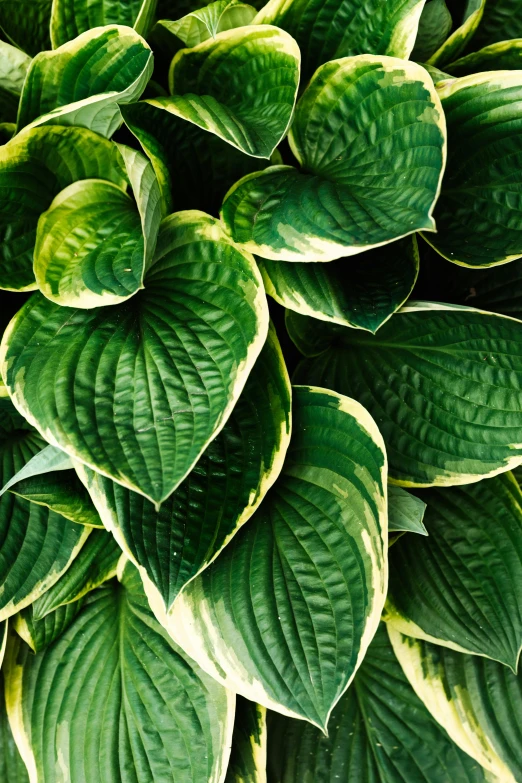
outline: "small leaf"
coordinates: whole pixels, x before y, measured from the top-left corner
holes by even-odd
[[[444,0],[428,0],[423,7],[419,23],[418,31],[414,47],[411,53],[411,59],[420,62],[425,63],[446,40],[453,26],[452,17]]]
[[[251,520],[240,530],[214,563],[184,589],[169,616],[162,617],[172,636],[208,672],[231,689],[259,704],[307,720],[325,730],[330,712],[352,680],[379,623],[386,590],[387,572],[386,457],[381,436],[369,415],[358,403],[324,389],[294,386],[292,438],[281,475]]]
[[[428,64],[439,67],[443,67],[457,57],[464,50],[471,39],[475,40],[475,35],[483,16],[485,8],[490,0],[466,0],[466,2],[450,3],[455,29],[449,37],[428,60]]]
[[[423,522],[424,515],[426,510],[426,503],[420,498],[397,486],[388,485],[388,528],[390,533],[403,532],[410,532],[425,536],[427,536],[428,532]]]
[[[446,65],[445,69],[454,76],[461,77],[485,71],[504,70],[518,70],[522,68],[522,39],[504,41],[490,45]]]
[[[5,704],[3,676],[0,673],[0,780],[4,783],[29,783],[29,779],[26,768],[14,740],[8,720]]]
[[[23,609],[14,617],[13,624],[15,630],[31,649],[35,653],[41,652],[61,636],[77,615],[83,606],[83,600],[81,599],[57,609],[43,619],[35,619],[32,605]]]
[[[102,528],[103,524],[92,502],[88,493],[73,471],[52,472],[24,479],[13,484],[10,490],[13,494],[29,501],[45,507],[73,522],[93,528]]]
[[[231,755],[227,772],[225,783],[266,783],[267,742],[266,721],[266,708],[237,696],[236,709]]]
[[[53,472],[72,469],[73,465],[72,461],[69,456],[59,449],[53,446],[47,445],[42,450],[37,452],[25,463],[23,467],[10,478],[0,490],[0,496],[14,485],[25,479]]]
[[[218,33],[227,30],[250,25],[257,12],[255,8],[238,0],[215,0],[204,7],[191,12],[174,22],[166,20],[159,21],[158,24],[166,28],[171,34],[176,36],[189,48],[196,46],[209,38],[215,38]]]
[[[488,0],[486,3],[482,20],[472,42],[475,49],[501,41],[505,41],[522,37],[522,19],[520,13],[520,5],[518,0]]]
[[[10,638],[5,665],[7,708],[15,739],[22,750],[32,779],[41,783],[56,783],[57,769],[71,783],[102,780],[106,783],[134,783],[139,778],[154,783],[174,780],[178,783],[218,783],[224,779],[233,726],[234,697],[207,675],[174,644],[152,615],[142,591],[138,572],[128,564],[120,580],[89,593],[82,609],[64,634],[45,650],[35,656],[17,637]]]

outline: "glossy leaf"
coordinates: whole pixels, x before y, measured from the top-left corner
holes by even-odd
[[[18,116],[18,129],[45,124],[82,126],[109,138],[122,121],[118,105],[136,101],[142,93],[152,73],[152,53],[145,41],[132,29],[115,24],[85,32],[72,41],[51,52],[42,52],[31,62],[23,88]]]
[[[519,109],[522,92],[522,81],[519,71],[493,71],[444,82],[438,88],[447,120],[449,157],[441,195],[434,212],[439,233],[424,237],[442,256],[453,262],[467,266],[490,266],[507,262],[522,256],[521,202],[522,186],[517,175],[522,162],[522,120]]]
[[[31,477],[18,481],[11,487],[10,492],[33,503],[43,506],[73,522],[93,528],[102,528],[103,524],[86,490],[73,471],[59,471]]]
[[[333,711],[326,736],[310,724],[273,714],[269,714],[268,735],[269,783],[302,783],[307,780],[316,783],[408,783],[486,783],[486,778],[480,766],[454,744],[417,697],[405,676],[381,625],[352,684]]]
[[[125,123],[136,137],[151,161],[161,190],[165,213],[182,209],[198,209],[217,216],[224,197],[230,187],[239,179],[247,174],[266,167],[267,161],[246,155],[220,138],[171,113],[160,103],[153,104],[147,100],[121,108]],[[200,188],[203,181],[206,187]]]
[[[0,778],[3,783],[29,783],[29,779],[25,765],[21,757],[14,741],[8,720],[5,706],[4,687],[3,677],[0,673]]]
[[[434,53],[427,62],[431,65],[442,67],[457,58],[466,47],[471,40],[475,41],[475,35],[480,23],[489,0],[466,0],[466,2],[450,3],[455,28],[449,37]]]
[[[449,291],[453,301],[463,304],[488,310],[522,320],[522,260],[517,260],[509,263],[487,268],[469,268],[453,265],[449,270],[446,278]]]
[[[260,11],[255,20],[258,24],[274,24],[290,33],[297,41],[303,53],[303,82],[307,81],[318,67],[330,60],[362,54],[387,55],[404,59],[408,58],[413,47],[424,2],[417,0],[388,0],[384,3],[379,0],[330,0],[326,4],[318,0],[271,0]]]
[[[173,59],[169,73],[169,86],[172,97],[152,99],[150,103],[217,136],[246,154],[262,158],[269,158],[280,141],[286,134],[292,116],[299,80],[300,52],[294,40],[281,29],[265,25],[256,25],[225,31],[193,48],[181,50]]]
[[[522,70],[522,39],[521,38],[493,44],[463,57],[445,66],[446,70],[454,76],[461,77],[485,71],[502,70]]]
[[[159,504],[177,487],[227,420],[265,340],[268,326],[268,312],[261,279],[252,257],[239,251],[227,238],[217,222],[201,212],[181,212],[164,221],[154,261],[145,278],[145,289],[120,305],[79,311],[57,305],[38,294],[31,298],[13,319],[2,340],[2,374],[17,405],[45,436],[47,441],[88,465]],[[60,385],[53,383],[58,374]]]
[[[115,24],[134,28],[141,35],[146,36],[151,23],[156,3],[151,0],[120,0],[116,2],[108,0],[55,0],[52,5],[51,26],[51,38],[55,49],[85,32],[98,27]]]
[[[426,509],[426,503],[420,498],[397,486],[388,485],[388,528],[390,533],[407,532],[411,532],[425,536],[429,535],[423,521]]]
[[[9,398],[4,396],[0,395],[0,485],[3,486],[29,462],[34,455],[40,452],[45,443],[41,437],[36,431],[18,412]]]
[[[56,771],[60,770],[70,783],[101,780],[105,783],[130,783],[140,778],[155,783],[171,780],[181,783],[218,783],[224,776],[233,723],[234,697],[203,672],[177,648],[154,618],[143,595],[137,571],[127,565],[120,583],[114,582],[89,594],[82,609],[64,634],[41,654],[33,655],[26,646],[13,637],[6,656],[7,706],[13,733],[31,774],[38,783],[56,783]]]
[[[325,729],[331,710],[349,685],[377,628],[384,600],[387,576],[386,459],[381,436],[367,412],[353,401],[321,388],[293,387],[293,435],[281,475],[249,523],[235,536],[212,566],[190,583],[180,596],[168,618],[163,618],[171,634],[202,667],[227,687],[260,704],[305,719]]]
[[[185,585],[208,566],[254,512],[281,471],[290,437],[291,421],[290,413],[291,397],[290,383],[275,331],[271,328],[265,345],[225,426],[208,447],[188,476],[157,512],[151,502],[139,495],[90,470],[77,466],[79,474],[89,490],[107,529],[111,531],[123,550],[140,569],[149,593],[158,597],[163,609],[169,610]]]
[[[482,20],[473,39],[473,48],[478,48],[498,42],[522,37],[522,18],[520,12],[520,5],[518,0],[487,0]]]
[[[19,99],[26,73],[31,59],[23,52],[10,44],[0,41],[0,120],[3,122],[12,122],[16,121]]]
[[[121,157],[115,145],[86,129],[53,126],[30,129],[17,135],[9,142],[0,148],[0,239],[0,287],[12,290],[28,290],[36,288],[33,270],[33,254],[37,224],[40,214],[49,208],[54,197],[71,183],[81,179],[100,178],[110,181],[122,188],[126,187],[126,176],[122,166]]]
[[[52,0],[0,0],[0,28],[5,38],[26,53],[33,57],[42,50],[51,48],[49,29],[49,24],[51,12]]]
[[[428,0],[423,7],[419,23],[417,36],[415,40],[415,44],[411,53],[411,58],[418,62],[426,62],[440,47],[447,39],[453,25],[452,17],[444,0]]]
[[[26,643],[35,654],[45,649],[63,634],[84,605],[82,599],[72,603],[68,604],[57,609],[43,619],[37,620],[34,616],[33,605],[21,610],[14,618],[13,623],[14,628],[18,634]]]
[[[266,721],[266,708],[237,696],[235,719],[231,755],[227,772],[225,783],[266,783],[267,742]]]
[[[46,445],[42,450],[38,451],[29,459],[24,463],[22,468],[15,473],[11,477],[0,490],[0,495],[4,494],[10,487],[24,479],[52,472],[57,472],[63,470],[68,470],[73,468],[73,463],[69,456],[59,449],[53,446]]]
[[[279,304],[298,313],[350,327],[366,329],[374,333],[385,322],[402,306],[411,293],[418,275],[419,261],[417,244],[414,236],[402,240],[348,259],[342,258],[327,264],[317,263],[288,263],[258,259],[266,290]]]
[[[95,530],[91,534],[75,559],[58,581],[32,604],[32,616],[35,621],[40,621],[60,607],[75,603],[89,592],[115,576],[122,552],[111,535],[105,531]]]
[[[520,675],[514,675],[507,667],[483,657],[464,654],[436,645],[406,637],[391,628],[389,631],[394,650],[405,673],[419,697],[456,744],[483,766],[489,779],[502,783],[516,783],[522,776],[520,745],[522,738],[522,683]]]
[[[519,390],[522,379],[522,325],[514,320],[470,308],[421,302],[408,304],[374,335],[338,327],[330,336],[330,346],[325,349],[326,328],[322,336],[322,353],[316,358],[302,361],[295,374],[296,381],[322,385],[358,399],[375,419],[386,444],[392,482],[404,486],[444,486],[469,483],[511,469],[522,462],[522,401]],[[318,353],[315,342],[308,348],[307,335],[291,312],[287,320],[291,337],[303,354]]]
[[[334,61],[321,67],[298,102],[289,138],[293,152],[302,167],[302,172],[290,166],[278,166],[245,177],[230,190],[223,205],[222,218],[234,241],[263,258],[292,261],[330,261],[381,245],[422,228],[431,232],[435,227],[431,214],[437,196],[445,158],[445,123],[433,83],[425,70],[416,64],[380,56],[363,55]]]
[[[164,26],[170,34],[177,36],[189,48],[196,46],[209,38],[214,38],[219,33],[227,30],[250,25],[257,12],[252,6],[237,0],[217,0],[203,7],[193,11],[175,21],[162,20],[158,24]]]
[[[427,639],[456,649],[490,657],[516,669],[522,642],[522,493],[512,475],[508,473],[475,484],[427,491],[420,496],[428,505],[425,521],[430,536],[422,540],[405,537],[394,547],[390,555],[390,584],[387,608],[391,625],[409,635]]]

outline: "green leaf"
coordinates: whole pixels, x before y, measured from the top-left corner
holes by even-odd
[[[26,73],[31,59],[19,49],[0,40],[0,119],[4,122],[16,121],[19,99]]]
[[[58,608],[76,602],[91,591],[116,575],[117,567],[122,553],[112,536],[104,530],[93,530],[91,534],[75,559],[70,566],[55,584],[32,604],[32,613],[33,619],[39,621]]]
[[[59,449],[53,446],[47,445],[41,450],[35,453],[5,484],[0,490],[0,496],[11,487],[24,479],[52,472],[73,469],[73,463],[69,456]]]
[[[28,290],[36,288],[33,270],[33,253],[38,219],[41,213],[48,209],[56,195],[73,182],[83,179],[103,178],[125,189],[127,183],[120,153],[115,145],[86,129],[54,126],[30,129],[22,132],[0,148],[0,268],[0,288],[12,290]]]
[[[258,264],[262,273],[267,293],[283,306],[301,314],[350,327],[366,329],[373,333],[402,306],[411,293],[417,278],[419,266],[418,246],[415,237],[409,237],[348,259],[342,258],[327,264],[317,263],[288,263],[258,259]]]
[[[281,475],[250,522],[242,528],[211,567],[185,587],[169,616],[162,618],[173,637],[207,671],[232,690],[260,704],[309,721],[325,729],[331,710],[351,682],[379,623],[387,582],[386,457],[381,437],[371,417],[358,403],[324,389],[294,386],[292,438]]]
[[[0,673],[0,778],[3,783],[29,783],[26,767],[21,757],[13,738],[7,715],[5,704],[3,675]]]
[[[14,618],[13,625],[15,630],[31,649],[35,653],[41,652],[61,636],[77,615],[83,606],[83,599],[57,609],[43,619],[37,620],[34,616],[33,605],[21,610]]]
[[[4,620],[0,625],[0,668],[1,668],[3,661],[4,656],[7,642],[8,628],[8,620]]]
[[[16,125],[13,123],[5,122],[0,124],[0,145],[6,144],[14,135],[16,130]]]
[[[407,60],[416,39],[419,20],[424,4],[422,0],[336,0],[332,0],[326,4],[320,0],[271,0],[261,10],[255,20],[257,24],[273,24],[284,29],[296,39],[303,53],[303,83],[307,81],[318,67],[330,60],[362,54],[387,55]]]
[[[246,154],[268,159],[287,132],[294,108],[299,80],[300,52],[295,42],[287,33],[275,27],[256,25],[225,31],[191,49],[182,49],[173,59],[169,73],[169,86],[172,97],[152,99],[150,103],[217,136]]]
[[[147,43],[131,28],[115,25],[110,25],[88,31],[51,52],[43,52],[36,56],[29,67],[21,96],[18,117],[18,129],[46,124],[82,126],[104,136],[110,137],[122,122],[118,105],[133,102],[139,98],[152,74],[153,64],[152,53]]]
[[[266,767],[267,755],[266,708],[238,696],[236,703],[236,710],[231,755],[227,772],[225,783],[266,783]]]
[[[0,486],[3,486],[29,462],[34,455],[40,452],[45,443],[41,437],[35,430],[18,412],[9,398],[4,396],[0,396]]]
[[[6,39],[20,49],[33,57],[41,51],[51,48],[49,28],[52,0],[0,0],[0,28],[3,32]]]
[[[448,269],[445,275],[446,284],[453,301],[506,315],[522,320],[522,260],[518,260],[509,263],[488,268],[479,267],[469,268],[453,265]]]
[[[487,0],[482,20],[472,42],[475,49],[498,42],[522,37],[522,18],[519,0]]]
[[[234,697],[209,677],[172,642],[153,616],[142,591],[137,570],[127,565],[119,582],[89,593],[82,609],[64,634],[41,654],[33,655],[26,646],[14,637],[10,641],[6,658],[6,689],[8,714],[15,738],[33,779],[39,783],[56,783],[57,772],[70,783],[102,780],[106,783],[135,783],[138,779],[158,783],[174,780],[178,783],[217,783],[224,778],[233,725]]]
[[[231,29],[250,25],[257,12],[252,6],[237,0],[217,0],[208,5],[191,12],[176,21],[161,20],[158,24],[166,28],[170,34],[177,36],[188,49],[195,46],[210,38],[215,38],[218,33]]]
[[[451,15],[446,4],[445,0],[429,0],[423,7],[419,23],[418,31],[414,46],[411,55],[412,59],[419,62],[426,62],[446,40],[452,28],[453,23]]]
[[[516,670],[522,642],[522,493],[512,475],[508,473],[477,483],[465,486],[428,490],[420,496],[427,504],[425,522],[430,535],[422,540],[405,537],[394,547],[390,555],[390,582],[386,618],[394,627],[411,636],[427,639],[451,648],[492,658]]]
[[[483,770],[454,744],[429,713],[413,690],[401,669],[381,623],[352,685],[333,710],[326,736],[309,724],[274,714],[268,716],[268,737],[269,783],[346,783],[451,783],[487,783]]]
[[[426,510],[426,503],[420,498],[411,494],[402,488],[394,485],[388,485],[388,528],[390,533],[403,532],[411,532],[425,536],[429,535],[423,522],[424,515]]]
[[[421,486],[465,484],[511,469],[522,462],[522,399],[519,392],[522,382],[522,324],[511,319],[470,308],[433,303],[413,302],[405,307],[380,329],[377,335],[337,327],[330,337],[330,346],[316,358],[302,361],[296,372],[297,381],[326,386],[356,399],[370,411],[383,435],[387,450],[392,482],[404,486]],[[302,353],[310,355],[303,329],[292,329],[296,317],[290,311],[288,319],[290,335]],[[310,354],[317,353],[316,345],[312,344]]]
[[[445,259],[466,266],[490,266],[507,262],[522,256],[522,210],[519,204],[522,188],[518,172],[522,166],[522,120],[519,109],[522,98],[522,84],[519,71],[493,71],[444,82],[438,88],[448,124],[449,157],[441,195],[435,210],[438,234],[424,237]]]
[[[427,61],[431,65],[442,67],[456,58],[464,50],[471,39],[475,40],[474,36],[481,21],[488,0],[466,0],[466,2],[451,3],[450,6],[456,28],[450,36]]]
[[[268,311],[261,278],[252,257],[239,251],[227,238],[217,221],[202,213],[183,211],[164,220],[155,258],[145,278],[145,289],[120,305],[84,310],[62,307],[36,294],[19,311],[4,334],[1,352],[4,381],[21,411],[45,436],[46,440],[85,464],[159,504],[182,482],[206,447],[224,425],[235,404],[265,340],[268,326]]]
[[[46,507],[73,522],[89,527],[102,528],[103,524],[92,502],[88,493],[73,471],[64,471],[62,472],[54,472],[27,478],[17,482],[11,487],[10,492],[29,501]]]
[[[446,70],[454,76],[461,77],[485,71],[502,70],[517,70],[522,68],[522,39],[516,39],[493,44],[461,58],[445,66]]]
[[[423,228],[429,231],[436,229],[431,214],[438,193],[445,159],[445,125],[441,107],[431,79],[425,70],[416,64],[392,58],[362,55],[328,63],[320,68],[298,102],[289,138],[292,149],[303,170],[287,166],[276,166],[243,178],[228,193],[222,208],[222,219],[234,240],[263,258],[292,261],[330,261],[381,245]]]
[[[432,644],[403,636],[393,628],[389,628],[389,635],[399,662],[416,692],[434,717],[458,746],[484,767],[488,780],[492,779],[501,783],[516,783],[522,776],[520,749],[520,737],[522,733],[522,680],[503,665],[482,657],[464,654]]]
[[[230,187],[239,179],[249,173],[266,167],[266,161],[244,154],[220,138],[173,114],[160,105],[153,104],[147,100],[120,108],[125,122],[138,140],[153,165],[162,195],[165,213],[185,209],[198,209],[217,216],[224,197]],[[206,187],[201,187],[203,181]]]
[[[94,28],[115,24],[122,26],[132,27],[141,35],[146,36],[151,23],[156,4],[154,0],[119,0],[115,3],[111,0],[60,0],[54,0],[52,7],[52,13],[50,22],[53,47],[55,49],[85,32]]]
[[[168,611],[185,585],[214,560],[222,549],[254,512],[281,471],[290,437],[290,414],[291,394],[290,383],[275,331],[271,327],[267,341],[225,426],[210,444],[193,469],[179,487],[162,505],[158,513],[149,500],[88,469],[77,466],[78,473],[88,488],[105,525],[113,534],[126,555],[139,567],[149,594]]]

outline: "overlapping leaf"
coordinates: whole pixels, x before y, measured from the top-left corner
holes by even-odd
[[[64,633],[80,611],[84,603],[81,598],[76,601],[60,607],[48,614],[42,619],[35,619],[33,605],[27,607],[21,610],[13,619],[13,627],[18,634],[31,649],[35,653],[41,652],[49,646]]]
[[[245,177],[230,190],[223,205],[222,219],[234,240],[263,258],[292,261],[329,261],[354,254],[412,233],[417,229],[434,230],[435,225],[431,216],[445,162],[445,124],[439,101],[428,73],[416,64],[381,56],[362,55],[329,62],[318,70],[298,103],[289,138],[293,152],[302,167],[301,171],[289,166],[277,166]]]
[[[8,720],[5,706],[4,687],[3,676],[0,674],[0,779],[5,783],[29,783],[26,767],[21,757],[14,741]]]
[[[423,641],[411,639],[390,628],[389,632],[394,650],[405,673],[416,692],[436,719],[459,747],[481,764],[489,778],[502,783],[516,783],[522,776],[520,745],[522,737],[522,683],[520,675],[513,674],[507,667],[483,657],[464,654]]]
[[[512,475],[507,473],[481,482],[461,487],[431,489],[420,496],[427,504],[425,522],[430,535],[422,540],[403,537],[390,553],[390,585],[387,607],[391,624],[405,633],[434,641],[452,648],[490,657],[516,669],[522,642],[522,493]]]
[[[467,55],[455,61],[444,66],[448,73],[459,77],[486,71],[501,70],[520,70],[522,66],[522,39],[515,39],[494,44]]]
[[[477,49],[498,42],[522,37],[522,19],[518,0],[487,0],[482,20],[472,41],[473,47]]]
[[[169,617],[163,619],[175,639],[216,679],[249,699],[326,728],[330,712],[351,681],[377,628],[386,590],[387,574],[386,459],[381,437],[368,413],[358,403],[321,388],[293,387],[293,432],[283,471],[258,510],[213,563],[183,590]]]
[[[470,40],[474,41],[476,32],[483,17],[484,12],[489,0],[465,0],[465,2],[450,2],[454,30],[447,40],[433,53],[428,61],[430,65],[441,67],[457,58],[466,47]]]
[[[237,0],[217,0],[203,7],[193,11],[175,21],[162,20],[158,24],[162,26],[171,34],[181,39],[186,47],[191,48],[210,38],[214,38],[219,33],[227,30],[249,25],[252,21],[257,12],[252,6]]]
[[[290,384],[275,331],[271,328],[267,341],[225,426],[208,447],[186,479],[157,511],[149,500],[82,466],[77,466],[77,470],[88,488],[104,522],[131,560],[138,566],[147,585],[149,594],[158,597],[163,609],[168,611],[185,585],[212,562],[222,549],[254,512],[281,470],[290,438]]]
[[[75,458],[159,504],[171,494],[227,420],[265,340],[268,326],[268,312],[261,279],[252,257],[239,251],[225,236],[217,221],[202,213],[188,212],[174,214],[163,224],[154,261],[145,278],[145,289],[123,304],[81,311],[56,305],[38,294],[31,298],[12,321],[3,338],[2,374],[17,405],[48,439]]]
[[[446,40],[453,26],[453,22],[451,14],[446,4],[445,0],[427,0],[422,10],[414,47],[411,53],[411,58],[415,61],[425,63],[442,45]]]
[[[5,665],[7,708],[14,735],[33,780],[43,783],[56,783],[57,773],[72,783],[101,780],[105,783],[133,783],[140,778],[156,783],[174,779],[178,783],[218,783],[223,779],[233,725],[234,697],[204,673],[176,647],[152,615],[142,591],[138,572],[128,565],[119,581],[89,593],[82,609],[64,634],[43,652],[33,655],[27,646],[13,637],[8,648]]]
[[[23,84],[30,61],[29,57],[19,49],[7,43],[0,41],[0,121],[4,122],[15,122],[17,115],[19,99],[22,89]]]
[[[266,783],[267,749],[266,708],[237,696],[235,719],[231,755],[226,776],[225,783]]]
[[[366,332],[343,328],[322,323],[321,330],[301,327],[302,318],[290,312],[287,322],[291,337],[305,355],[318,356],[301,362],[295,376],[297,382],[322,385],[358,399],[371,413],[383,435],[390,464],[392,482],[406,486],[421,486],[466,484],[509,469],[522,462],[522,401],[519,391],[522,381],[522,325],[513,319],[464,307],[418,302],[406,306],[373,336]]]
[[[0,28],[5,38],[23,51],[33,57],[41,51],[51,48],[49,25],[51,13],[52,0],[0,0]]]
[[[421,498],[411,494],[402,488],[394,485],[388,485],[388,525],[389,533],[397,533],[410,532],[422,535],[429,535],[423,521],[426,509],[426,503]]]
[[[108,26],[86,31],[72,41],[51,52],[42,52],[31,62],[23,88],[18,116],[18,129],[45,124],[72,125],[85,127],[109,138],[122,121],[118,105],[136,101],[141,95],[152,73],[152,53],[145,41],[131,28],[115,25]]]
[[[75,38],[86,31],[102,26],[115,24],[134,28],[141,35],[145,36],[152,21],[156,4],[153,0],[105,0],[53,0],[50,24],[53,49]]]

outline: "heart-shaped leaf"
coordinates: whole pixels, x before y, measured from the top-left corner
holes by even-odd
[[[101,26],[115,24],[134,28],[141,35],[146,36],[154,15],[156,3],[152,0],[54,0],[50,22],[52,43],[54,49],[77,37],[82,33]]]
[[[88,489],[104,522],[128,556],[140,569],[150,595],[155,594],[165,610],[170,610],[182,588],[214,560],[222,549],[254,512],[281,471],[290,437],[290,383],[275,331],[270,329],[267,341],[225,426],[208,447],[186,479],[157,512],[149,500],[80,465],[76,468]]]
[[[176,21],[163,20],[157,23],[164,27],[169,33],[178,37],[186,47],[191,48],[210,38],[215,38],[218,33],[228,30],[249,25],[257,13],[255,8],[238,0],[215,0],[202,8],[192,11]]]
[[[267,293],[283,306],[301,314],[350,327],[366,329],[373,333],[402,306],[411,293],[417,279],[419,264],[417,243],[413,236],[348,259],[342,258],[327,264],[273,261],[257,259],[264,280]]]
[[[244,177],[227,193],[222,210],[222,219],[234,240],[263,258],[292,261],[330,261],[381,245],[421,229],[432,231],[436,228],[431,215],[438,194],[445,158],[445,124],[442,110],[431,79],[423,68],[413,63],[381,56],[363,55],[333,61],[319,68],[298,103],[289,138],[292,149],[302,167],[302,172],[290,166],[277,166]]]
[[[35,655],[16,637],[10,638],[5,663],[7,709],[15,738],[33,779],[43,783],[56,783],[57,769],[71,783],[102,780],[106,783],[133,783],[140,778],[152,783],[174,780],[178,783],[218,783],[224,778],[233,727],[234,697],[207,675],[174,644],[152,615],[143,592],[137,571],[128,564],[119,582],[113,582],[88,594],[82,609],[64,634],[43,652]]]
[[[18,129],[45,124],[82,126],[109,138],[121,122],[118,104],[133,102],[139,98],[152,74],[153,62],[152,52],[146,42],[131,28],[115,25],[109,25],[87,31],[54,51],[41,53],[34,58],[28,70],[21,97],[18,118]]]
[[[254,22],[260,24],[274,24],[290,33],[297,41],[303,52],[303,81],[307,81],[318,67],[328,61],[349,56],[364,54],[388,55],[404,59],[408,58],[413,47],[424,2],[417,0],[387,0],[383,3],[378,0],[334,0],[325,5],[321,0],[271,0],[259,13]]]
[[[305,330],[300,323],[305,319],[290,312],[287,319],[290,335],[303,354],[318,357],[300,362],[295,375],[298,382],[322,385],[358,399],[371,413],[383,435],[390,463],[390,475],[393,482],[405,486],[421,486],[465,484],[511,469],[522,462],[522,399],[519,393],[522,383],[522,324],[512,319],[470,308],[413,301],[386,323],[376,335],[315,321]],[[309,341],[314,323],[321,324],[322,332]],[[327,329],[331,331],[329,348],[327,341]]]
[[[386,455],[380,434],[368,413],[357,402],[323,389],[294,386],[292,438],[282,473],[256,513],[209,568],[192,581],[180,595],[170,615],[162,619],[175,639],[207,671],[231,689],[260,704],[305,719],[324,729],[331,711],[352,680],[379,623],[387,582]]]
[[[453,741],[480,764],[488,774],[487,779],[505,783],[516,783],[522,777],[522,766],[520,754],[520,738],[522,734],[522,679],[500,663],[479,656],[464,654],[423,641],[404,636],[389,626],[389,634],[395,652],[404,672],[417,694],[437,721],[448,733]]]
[[[238,696],[236,702],[236,710],[231,753],[225,783],[266,783],[267,779],[266,775],[267,753],[266,708]]]
[[[18,312],[3,337],[2,374],[17,406],[48,440],[75,458],[159,504],[172,493],[228,419],[265,340],[268,326],[268,311],[261,278],[253,259],[232,245],[216,220],[198,212],[181,212],[164,221],[154,261],[145,277],[145,289],[120,305],[84,310],[61,307],[37,294]]]
[[[35,243],[37,223],[41,213],[48,209],[56,195],[70,184],[82,179],[99,178],[112,182],[122,188],[126,188],[127,181],[120,153],[115,145],[86,129],[54,126],[30,129],[17,134],[12,140],[0,148],[0,275],[0,287],[12,290],[28,290],[37,288],[33,271],[33,251]]]

